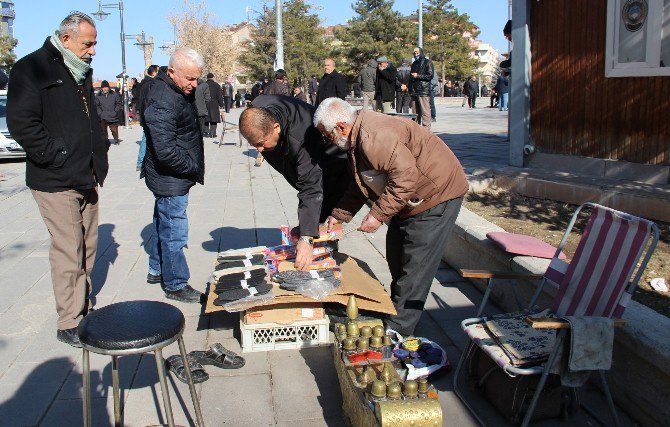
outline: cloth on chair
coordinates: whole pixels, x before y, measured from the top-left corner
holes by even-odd
[[[489,232],[486,236],[498,246],[508,253],[519,255],[539,257],[540,258],[553,258],[556,252],[557,248],[541,240],[531,236],[505,232]],[[562,251],[559,255],[559,259],[563,260],[567,257]]]
[[[575,387],[583,385],[587,380],[591,370],[609,370],[611,366],[614,333],[613,322],[612,318],[598,317],[566,316],[562,318],[566,320],[571,324],[569,344],[567,339],[560,343],[559,355],[549,372],[559,374],[561,378],[561,383],[565,386]]]

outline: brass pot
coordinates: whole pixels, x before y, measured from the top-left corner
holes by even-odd
[[[365,351],[369,349],[369,338],[365,337],[360,337],[357,342],[357,347],[359,351]]]
[[[372,336],[372,328],[369,326],[362,326],[360,329],[360,336],[368,338]]]
[[[378,379],[376,371],[371,366],[367,366],[364,371],[365,371],[370,383],[371,382],[374,381]]]
[[[386,335],[385,334],[382,338],[382,342],[384,346],[392,346],[393,344],[393,343],[390,336]]]
[[[352,337],[346,337],[342,342],[342,346],[345,351],[352,351],[356,349],[356,339]]]
[[[394,381],[394,369],[391,364],[387,362],[388,363],[384,363],[384,367],[380,375],[380,379],[384,381],[387,385]]]
[[[374,397],[378,398],[382,398],[386,397],[386,385],[383,381],[379,380],[375,380],[372,384],[370,393]]]
[[[379,350],[382,346],[382,338],[378,336],[372,336],[370,339],[370,348],[373,349]]]
[[[359,329],[357,324],[353,322],[351,322],[347,324],[346,328],[346,332],[348,337],[353,337],[355,338],[359,336]]]
[[[387,398],[393,400],[400,399],[402,394],[401,391],[401,385],[399,382],[395,382],[390,384],[387,386]]]
[[[412,380],[409,380],[404,382],[403,387],[403,393],[406,398],[416,398],[418,394],[418,385],[416,381]]]
[[[418,381],[418,392],[424,394],[428,392],[429,388],[427,378],[420,378]]]
[[[385,331],[383,326],[379,325],[378,325],[373,328],[372,327],[373,336],[382,337],[385,335]]]

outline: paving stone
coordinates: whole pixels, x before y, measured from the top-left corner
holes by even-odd
[[[330,347],[321,347],[296,350],[290,350],[270,352],[270,362],[272,367],[273,395],[277,421],[286,421],[313,418],[318,416],[329,417],[340,414],[342,405],[341,395]]]
[[[202,392],[201,405],[204,417],[212,425],[251,426],[275,426],[274,404],[270,374],[251,375],[224,377],[212,377],[202,385]]]

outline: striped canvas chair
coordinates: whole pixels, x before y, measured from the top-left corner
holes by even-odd
[[[592,203],[587,203],[580,206],[574,214],[542,280],[527,309],[520,312],[484,317],[480,317],[483,311],[495,278],[513,279],[515,275],[476,271],[461,271],[463,277],[489,278],[489,285],[476,318],[465,319],[461,324],[470,341],[460,360],[454,376],[454,389],[478,421],[483,424],[461,393],[458,384],[459,373],[469,352],[478,347],[498,365],[508,376],[527,375],[541,375],[539,384],[523,421],[523,426],[528,425],[559,348],[559,341],[566,337],[569,324],[559,319],[563,316],[590,316],[620,319],[654,250],[659,237],[658,228],[653,222]],[[585,208],[590,208],[591,214],[570,264],[562,260],[559,256],[580,213]],[[534,306],[546,283],[556,287],[557,291],[550,308],[538,315],[539,308]],[[618,420],[603,370],[599,373],[614,422],[618,425]],[[498,335],[491,329],[493,324],[505,328],[507,333]],[[531,321],[541,316],[546,321]],[[614,325],[621,325],[623,321],[617,321]]]

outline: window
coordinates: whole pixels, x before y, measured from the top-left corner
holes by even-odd
[[[670,76],[670,0],[608,0],[607,34],[606,51],[606,77],[666,76]]]

